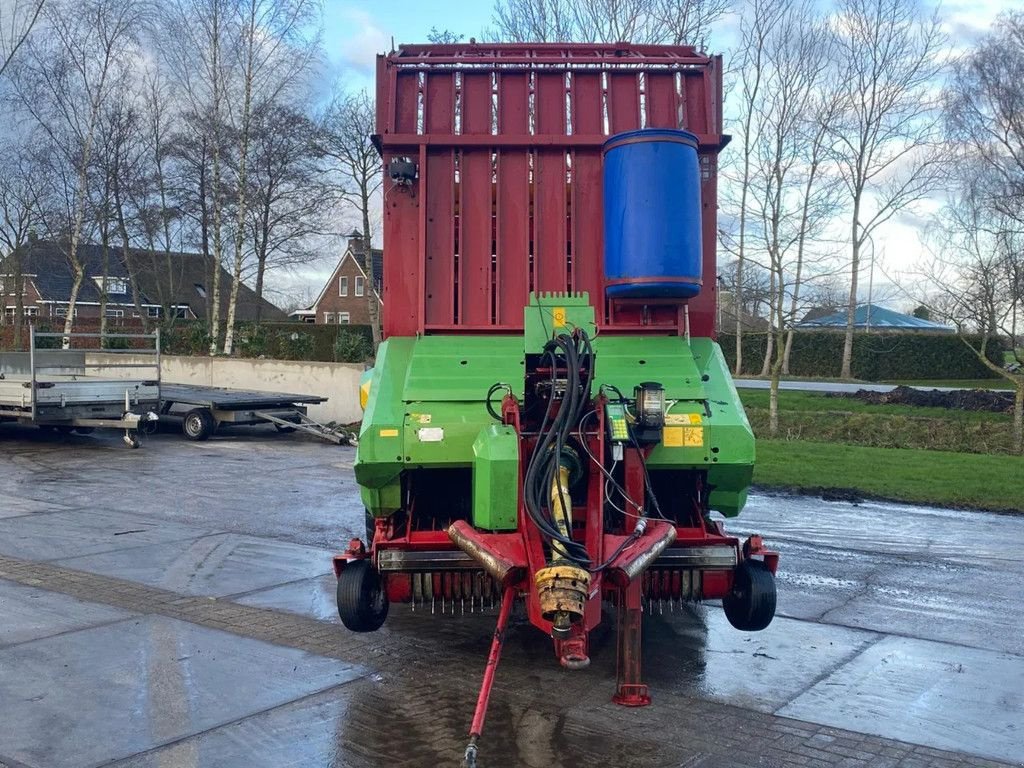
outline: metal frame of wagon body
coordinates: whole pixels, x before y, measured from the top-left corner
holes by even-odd
[[[717,286],[712,278],[687,306],[649,308],[631,301],[604,301],[603,260],[601,150],[609,135],[643,127],[685,128],[699,137],[704,275],[714,276],[716,259],[717,154],[730,138],[722,133],[721,57],[699,54],[694,48],[620,45],[480,44],[444,46],[406,46],[377,60],[377,140],[386,168],[392,159],[407,157],[417,163],[421,196],[409,194],[385,178],[384,237],[389,249],[384,278],[385,336],[412,336],[425,333],[520,333],[529,292],[587,291],[594,300],[601,333],[657,332],[713,336]]]
[[[105,428],[126,430],[126,440],[137,445],[133,434],[146,423],[155,420],[160,398],[160,370],[161,354],[159,333],[119,334],[38,332],[33,325],[30,329],[28,353],[7,353],[6,358],[19,370],[6,373],[0,383],[0,418],[44,426],[76,428]],[[144,348],[112,349],[97,347],[72,347],[76,340],[115,339],[145,344]],[[152,360],[144,362],[108,360],[90,363],[85,356],[89,354],[149,356]],[[60,350],[45,350],[38,347],[39,339],[60,339],[65,348]],[[96,374],[89,371],[121,372],[121,376]],[[149,371],[153,374],[144,378],[133,375],[137,371]],[[19,364],[27,354],[27,365],[23,370]]]

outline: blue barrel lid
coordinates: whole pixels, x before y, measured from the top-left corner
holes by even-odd
[[[683,143],[698,148],[698,137],[692,132],[680,129],[645,128],[620,133],[610,136],[603,144],[602,150],[603,154],[615,147],[624,144],[647,142],[659,142],[666,141]]]

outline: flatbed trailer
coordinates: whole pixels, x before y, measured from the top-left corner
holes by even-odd
[[[160,418],[165,421],[180,421],[183,433],[191,440],[206,440],[222,425],[250,425],[271,423],[280,431],[300,430],[338,444],[347,444],[355,438],[345,430],[331,428],[308,417],[307,406],[326,402],[328,398],[314,395],[252,391],[181,384],[164,384],[161,389]]]
[[[160,400],[160,357],[159,334],[43,333],[31,327],[28,352],[0,352],[0,421],[13,421],[66,431],[90,431],[96,428],[123,429],[125,442],[134,448],[139,446],[138,432],[155,423]],[[62,344],[71,345],[73,339],[100,339],[147,343],[147,349],[47,349],[38,347],[41,339],[60,339]],[[101,352],[105,355],[123,353],[132,355],[135,361],[140,353],[153,359],[146,362],[89,362],[89,352]]]

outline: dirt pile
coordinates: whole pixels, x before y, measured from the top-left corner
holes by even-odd
[[[970,411],[986,411],[1000,413],[1012,413],[1013,403],[1012,393],[976,389],[945,392],[937,390],[923,390],[905,386],[899,386],[887,393],[863,390],[852,393],[828,393],[828,397],[851,398],[871,404],[889,404],[952,409]]]

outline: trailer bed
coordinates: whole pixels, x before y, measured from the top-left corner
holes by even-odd
[[[319,404],[327,401],[327,397],[300,394],[261,392],[204,386],[164,383],[161,388],[161,398],[164,403],[168,402],[199,407],[229,409],[274,408],[295,405],[304,405]]]
[[[322,425],[307,416],[307,406],[326,402],[328,398],[314,395],[255,391],[181,384],[164,384],[161,389],[160,418],[166,421],[180,421],[184,435],[193,440],[205,440],[223,425],[249,425],[271,423],[281,431],[300,430],[338,444],[350,443],[354,437],[346,431]]]

